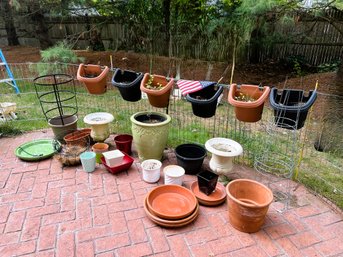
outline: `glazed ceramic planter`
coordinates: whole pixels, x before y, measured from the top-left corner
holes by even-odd
[[[174,165],[168,165],[163,169],[164,177],[164,184],[167,185],[177,185],[182,186],[183,179],[185,172],[184,168],[180,167],[182,166]]]
[[[131,71],[126,70],[116,69],[112,78],[112,85],[118,88],[123,99],[127,101],[134,102],[139,101],[141,98],[141,93],[140,86],[143,75],[142,73],[138,73]]]
[[[217,183],[218,179],[218,175],[212,172],[208,171],[203,171],[197,174],[198,183],[198,186],[200,191],[207,195],[209,195],[215,190]]]
[[[205,147],[212,155],[209,164],[212,171],[219,175],[226,175],[232,170],[233,166],[233,158],[243,153],[243,149],[241,145],[235,141],[230,139],[224,138],[212,138],[205,143]]]
[[[91,134],[90,134],[92,138],[95,142],[102,142],[108,138],[110,134],[109,125],[109,123],[113,121],[114,119],[113,115],[109,113],[101,112],[97,112],[99,113],[93,113],[89,114],[84,117],[84,122],[89,125],[91,126]]]
[[[271,190],[264,185],[256,181],[245,179],[236,179],[228,184],[226,188],[228,205],[228,213],[230,224],[235,228],[240,231],[248,233],[253,233],[259,231],[264,222],[269,206],[273,200],[273,194]]]
[[[75,115],[65,115],[61,116],[57,116],[50,119],[48,121],[49,126],[52,128],[55,138],[56,139],[61,141],[64,137],[65,136],[71,132],[77,130],[77,125],[78,117]]]
[[[144,161],[143,161],[141,165],[142,169],[142,177],[145,182],[150,183],[156,183],[160,178],[160,171],[162,164],[159,160],[149,159]]]
[[[109,69],[106,65],[103,69],[100,65],[93,65],[89,64],[85,65],[86,64],[80,64],[77,73],[77,78],[79,81],[84,83],[87,89],[90,94],[102,94],[106,92],[107,86],[107,75],[109,71]]]
[[[214,85],[205,88],[199,91],[192,93],[186,95],[186,97],[187,101],[191,102],[192,106],[193,114],[199,117],[206,118],[208,118],[214,116],[216,111],[219,96],[221,95],[223,91],[223,87]]]
[[[161,160],[165,146],[166,147],[167,142],[169,129],[169,124],[171,121],[171,117],[166,114],[158,112],[151,112],[146,111],[142,112],[139,112],[131,116],[130,118],[132,125],[132,129],[133,141],[137,150],[138,154],[140,160],[152,159]]]
[[[152,85],[156,87],[158,82],[162,87],[163,88],[158,90],[152,89],[148,89],[146,86],[149,80],[151,75],[149,73],[145,73],[145,74],[142,81],[141,82],[140,89],[141,91],[146,93],[149,101],[152,106],[160,108],[164,108],[168,106],[169,104],[169,100],[171,91],[174,84],[174,80],[172,78],[169,82],[164,76],[157,75],[153,75],[153,78]]]
[[[230,87],[228,98],[229,103],[235,107],[236,118],[241,121],[246,122],[256,122],[261,119],[265,100],[266,100],[268,96],[270,91],[270,87],[261,87],[253,85],[241,85],[231,84]]]
[[[205,158],[207,154],[206,150],[203,146],[195,144],[184,144],[180,145],[175,148],[175,152],[177,160],[178,165],[184,168],[186,172],[186,174],[190,174],[194,175],[200,172],[204,159]]]
[[[95,154],[96,152],[96,163],[100,164],[101,162],[101,158],[103,157],[103,153],[108,151],[109,147],[109,145],[105,143],[97,143],[92,146],[92,150]]]
[[[293,90],[289,89],[282,90],[279,94],[278,89],[274,88],[271,91],[269,100],[271,106],[274,110],[275,124],[279,127],[290,129],[300,129],[304,126],[308,111],[315,101],[317,97],[317,91],[309,91],[308,96],[305,96],[305,92],[302,90]]]
[[[126,134],[119,134],[114,137],[114,141],[116,145],[116,148],[121,151],[126,153],[129,155],[131,154],[131,150],[132,142],[133,138],[132,135]]]

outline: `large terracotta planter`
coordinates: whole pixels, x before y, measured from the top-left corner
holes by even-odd
[[[229,91],[228,98],[229,103],[235,107],[236,118],[241,121],[246,122],[256,122],[261,119],[265,100],[266,100],[268,96],[270,91],[270,87],[261,87],[253,85],[240,85],[232,84]]]
[[[240,231],[249,233],[253,233],[259,231],[264,222],[269,206],[273,200],[273,194],[271,190],[264,185],[256,181],[251,180],[247,179],[237,179],[230,182],[226,187],[228,206],[228,212],[230,224],[235,228]]]
[[[171,121],[171,117],[166,114],[158,112],[151,112],[146,111],[142,112],[139,112],[131,116],[130,119],[132,123],[132,129],[133,141],[137,150],[138,154],[140,160],[152,159],[161,160],[163,153],[165,147],[167,143],[169,128],[169,124]]]
[[[209,118],[215,115],[216,110],[218,103],[218,99],[220,95],[221,95],[223,91],[223,87],[221,86],[212,85],[196,92],[188,94],[186,96],[187,101],[191,102],[193,114],[199,117],[205,118]]]
[[[306,97],[304,90],[299,90],[287,89],[283,90],[279,93],[277,88],[273,88],[271,91],[269,100],[271,106],[274,110],[275,124],[280,127],[293,130],[294,129],[300,129],[304,126],[308,111],[315,101],[317,97],[317,93],[316,90],[310,91]]]
[[[212,171],[219,175],[227,175],[232,170],[233,166],[233,158],[242,154],[243,150],[242,146],[240,144],[233,140],[225,138],[213,138],[205,142],[205,147],[212,155],[209,164]]]
[[[139,101],[141,98],[141,94],[140,85],[143,77],[143,73],[138,73],[131,71],[126,70],[116,69],[112,78],[112,85],[118,88],[123,99],[127,101],[134,102]]]
[[[157,90],[153,89],[148,89],[146,86],[149,80],[151,75],[149,73],[145,73],[145,74],[141,83],[140,87],[141,91],[146,93],[149,101],[152,106],[160,108],[164,108],[168,106],[169,104],[169,100],[171,91],[174,84],[174,80],[172,78],[169,82],[164,76],[156,75],[152,75],[153,77],[152,85],[157,87],[157,83],[161,84],[162,85],[162,89]]]
[[[103,69],[100,65],[80,64],[77,73],[77,78],[79,81],[84,83],[87,89],[90,94],[102,94],[106,92],[107,86],[107,75],[109,71],[109,69],[106,65]]]

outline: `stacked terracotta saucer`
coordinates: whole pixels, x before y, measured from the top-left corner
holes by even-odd
[[[206,206],[216,206],[221,204],[225,202],[226,198],[226,192],[225,188],[221,183],[217,183],[215,189],[211,194],[207,195],[205,193],[201,192],[198,185],[198,181],[195,181],[191,184],[190,189],[196,197],[200,204]]]
[[[145,199],[144,208],[148,218],[158,225],[171,228],[184,226],[190,223],[195,220],[198,216],[199,212],[199,205],[197,200],[194,194],[188,189],[178,185],[162,185],[151,190],[148,194]]]

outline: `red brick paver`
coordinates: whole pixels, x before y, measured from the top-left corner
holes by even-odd
[[[248,234],[237,231],[229,224],[226,203],[217,207],[200,207],[200,214],[197,220],[183,228],[172,229],[160,228],[146,217],[143,206],[144,197],[151,189],[163,183],[162,177],[157,184],[148,184],[142,181],[140,164],[137,160],[129,170],[115,175],[109,174],[100,164],[94,173],[84,173],[81,166],[63,168],[57,160],[50,159],[39,162],[24,162],[16,158],[13,153],[15,148],[23,142],[34,139],[52,137],[50,132],[37,131],[14,138],[0,138],[0,256],[103,256],[250,256],[343,256],[343,216],[341,212],[333,209],[319,198],[311,194],[302,186],[297,186],[293,193],[294,201],[286,211],[280,213],[278,210],[282,203],[275,202],[270,206],[265,223],[258,233]],[[256,175],[253,170],[243,167],[236,167],[238,176],[254,179]],[[189,186],[196,176],[186,176],[184,185]],[[175,159],[169,159],[163,164],[175,162]]]

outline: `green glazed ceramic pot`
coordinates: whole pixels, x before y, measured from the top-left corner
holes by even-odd
[[[143,112],[138,112],[131,116],[133,141],[136,148],[138,152],[139,159],[142,161],[148,159],[154,159],[161,160],[163,155],[164,147],[165,149],[168,140],[169,124],[171,121],[171,117],[166,114],[158,112],[153,112],[145,111]]]

